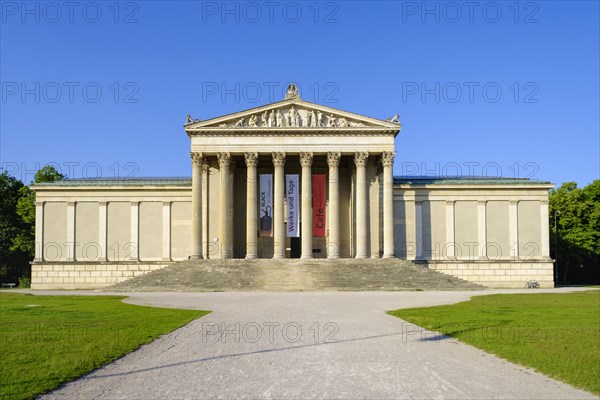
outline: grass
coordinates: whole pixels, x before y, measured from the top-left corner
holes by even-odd
[[[35,296],[2,291],[0,295],[0,398],[27,399],[56,388],[66,382],[71,381],[138,348],[162,335],[170,332],[210,312],[206,311],[168,309],[138,306],[122,303],[122,296]]]
[[[585,291],[572,293],[491,295],[474,297],[469,301],[452,305],[423,308],[404,309],[388,312],[392,315],[430,330],[442,333],[516,363],[533,368],[546,375],[599,395],[600,389],[600,291]]]

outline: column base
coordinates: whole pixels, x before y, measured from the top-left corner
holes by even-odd
[[[340,259],[340,256],[336,254],[337,255],[331,255],[327,257],[327,258],[331,260],[335,260]]]
[[[381,257],[384,259],[394,259],[397,257],[393,254],[385,254]]]
[[[357,255],[353,258],[358,259],[366,259],[369,257],[366,255]]]
[[[192,255],[191,254],[190,259],[203,259],[202,255]]]
[[[246,255],[245,259],[248,260],[253,260],[258,259],[258,256],[253,254],[254,255]]]
[[[313,259],[315,258],[311,255],[301,255],[300,259]]]
[[[282,255],[275,255],[271,258],[275,260],[285,259],[286,258]]]

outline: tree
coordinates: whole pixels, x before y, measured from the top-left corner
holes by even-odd
[[[22,186],[19,190],[19,198],[16,210],[21,219],[29,229],[21,230],[13,237],[11,249],[26,252],[29,256],[33,258],[35,254],[35,194],[28,186]],[[36,172],[33,183],[54,182],[62,179],[65,177],[52,166],[47,165]]]
[[[24,187],[23,183],[11,176],[5,171],[0,176],[0,279],[4,282],[16,282],[18,278],[25,275],[28,268],[29,254],[21,249],[16,249],[12,247],[13,240],[19,233],[30,229],[27,225],[17,214],[16,210],[20,195],[20,189]]]
[[[597,283],[600,278],[600,180],[596,180],[581,190],[575,182],[565,182],[556,190],[551,191],[549,200],[550,222],[552,229],[552,256],[557,260],[559,280],[562,284],[573,283]],[[554,224],[556,216],[556,229]]]
[[[55,168],[49,165],[44,166],[44,167],[37,171],[34,177],[34,183],[52,182],[61,180],[65,178],[65,176],[57,171]]]
[[[29,261],[35,256],[35,193],[21,182],[4,171],[0,176],[0,280],[5,281],[16,282],[19,277],[30,277]],[[50,182],[62,179],[64,176],[51,166],[46,166],[36,172],[33,183]]]

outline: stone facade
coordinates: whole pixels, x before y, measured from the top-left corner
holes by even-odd
[[[424,263],[430,268],[489,286],[500,287],[522,287],[527,280],[536,279],[544,286],[552,286],[552,261],[549,257],[548,226],[548,183],[521,179],[393,177],[394,139],[401,129],[397,115],[384,121],[302,101],[291,86],[284,101],[205,121],[193,120],[189,115],[184,128],[191,141],[192,178],[158,178],[71,180],[35,185],[36,197],[36,256],[32,268],[32,288],[95,288],[109,285],[179,260],[209,258],[281,259],[286,258],[400,258]],[[288,203],[285,193],[285,174],[297,174],[300,178],[300,238],[286,237]],[[259,178],[262,173],[273,176],[272,235],[260,236],[258,231],[261,215],[258,205]],[[326,175],[325,204],[326,235],[313,237],[313,221],[311,177],[316,174]]]
[[[170,264],[161,262],[138,262],[132,263],[110,262],[101,263],[85,262],[72,262],[68,263],[34,263],[32,266],[32,288],[37,289],[98,289],[124,281],[130,278],[142,275],[148,272],[162,268]]]

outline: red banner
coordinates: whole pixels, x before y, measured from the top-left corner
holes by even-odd
[[[326,234],[326,188],[325,184],[326,180],[326,175],[312,175],[312,184],[313,206],[313,237],[324,237]]]

